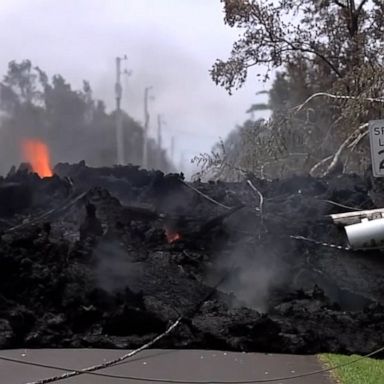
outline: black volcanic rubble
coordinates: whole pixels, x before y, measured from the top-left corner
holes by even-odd
[[[346,234],[329,220],[328,215],[349,210],[333,204],[338,203],[358,209],[373,209],[380,200],[381,188],[378,182],[352,175],[334,175],[328,178],[294,177],[282,180],[267,181],[249,177],[250,182],[264,195],[261,208],[258,194],[246,183],[185,183],[181,175],[141,170],[137,167],[91,168],[80,162],[74,165],[60,164],[55,167],[55,177],[42,179],[27,170],[14,171],[0,181],[0,347],[86,347],[131,348],[139,346],[161,333],[181,314],[192,310],[212,289],[223,276],[227,278],[193,316],[156,346],[171,348],[201,348],[249,351],[302,353],[330,352],[367,353],[384,344],[384,256],[380,250],[353,252],[320,245],[291,235],[339,245],[346,245]],[[202,194],[219,203],[207,200]]]

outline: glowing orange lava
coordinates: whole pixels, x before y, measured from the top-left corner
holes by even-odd
[[[49,177],[53,175],[52,169],[50,163],[50,155],[48,146],[43,142],[37,139],[26,139],[22,141],[22,148],[24,160],[30,164],[34,172],[38,174],[41,177]]]
[[[178,233],[167,228],[165,228],[165,233],[168,243],[173,243],[181,239],[181,235]]]

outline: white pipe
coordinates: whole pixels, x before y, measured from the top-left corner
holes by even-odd
[[[384,218],[380,219],[372,220],[364,220],[360,223],[350,225],[345,227],[346,232],[350,246],[354,249],[365,249],[384,248]]]

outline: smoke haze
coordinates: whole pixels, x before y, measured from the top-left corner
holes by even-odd
[[[291,266],[287,265],[278,250],[277,246],[275,250],[260,243],[255,239],[251,239],[238,241],[233,236],[233,243],[232,247],[217,251],[215,260],[211,271],[208,271],[207,278],[209,282],[216,281],[218,277],[223,276],[228,270],[230,272],[229,276],[221,286],[220,289],[229,294],[233,294],[242,304],[253,308],[262,313],[267,311],[271,305],[271,300],[275,292],[291,280]],[[228,230],[235,236],[236,230],[233,226],[235,222],[227,221]],[[248,223],[248,228],[254,227],[254,224]]]
[[[114,107],[115,57],[127,54],[128,60],[122,67],[133,71],[130,77],[123,76],[123,108],[136,120],[143,122],[143,96],[145,87],[152,86],[154,99],[148,103],[151,115],[150,136],[156,138],[156,120],[158,113],[163,116],[165,123],[163,127],[163,145],[170,153],[171,137],[175,140],[174,162],[178,165],[184,156],[184,167],[189,168],[188,159],[201,152],[209,152],[213,144],[246,118],[245,111],[256,98],[255,93],[268,86],[250,78],[245,88],[230,97],[222,88],[216,87],[209,76],[209,69],[216,59],[226,57],[238,32],[224,26],[222,6],[219,1],[187,0],[183,1],[171,0],[161,2],[153,0],[129,1],[122,0],[106,3],[100,0],[71,0],[64,2],[41,0],[32,3],[26,0],[13,1],[3,0],[0,6],[0,17],[4,30],[12,30],[12,34],[1,34],[0,39],[3,54],[0,60],[0,72],[5,75],[8,61],[30,59],[34,65],[41,67],[50,76],[59,73],[76,89],[80,89],[83,79],[88,80],[93,88],[95,98],[104,100],[110,112]],[[71,161],[71,158],[60,158],[61,161]]]
[[[100,242],[94,251],[94,256],[97,262],[96,273],[96,278],[98,283],[101,288],[111,293],[124,289],[125,287],[133,285],[133,280],[139,277],[141,269],[139,263],[130,262],[128,253],[123,246],[117,242],[119,241],[105,240]]]

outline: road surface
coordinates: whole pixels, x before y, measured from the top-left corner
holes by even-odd
[[[324,373],[287,380],[282,378],[319,370],[323,368],[315,356],[284,355],[276,354],[246,353],[237,353],[218,351],[180,350],[146,350],[120,365],[99,371],[99,373],[130,377],[132,378],[114,378],[103,376],[96,376],[86,374],[61,381],[58,383],[77,384],[120,384],[124,383],[137,384],[156,384],[156,381],[137,381],[131,377],[155,379],[163,379],[165,384],[170,380],[183,380],[212,382],[219,381],[230,381],[269,380],[277,378],[276,384],[332,384],[329,373]],[[72,369],[79,369],[115,358],[127,352],[120,350],[86,349],[41,349],[37,350],[0,350],[0,356],[13,358],[28,362],[40,363]],[[23,384],[59,374],[64,372],[59,370],[26,365],[0,360],[0,384]]]

